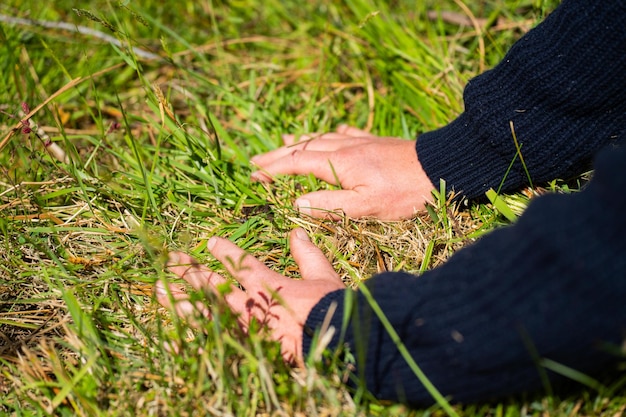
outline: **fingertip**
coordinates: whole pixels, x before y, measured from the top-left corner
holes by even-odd
[[[294,207],[300,214],[316,218],[325,219],[336,221],[340,220],[345,214],[343,209],[338,208],[332,209],[330,203],[324,198],[322,193],[329,193],[326,191],[319,192],[309,193],[312,194],[316,194],[316,200],[323,200],[312,203],[308,198],[298,198],[294,203]],[[333,191],[331,192],[335,193],[338,191]]]
[[[181,264],[181,257],[179,252],[170,252],[168,253],[168,257],[167,266],[169,267],[176,266]]]
[[[175,300],[183,298],[186,298],[186,294],[181,288],[176,285],[172,284],[167,284],[160,280],[155,283],[154,289],[154,293],[157,301],[164,307],[169,308],[171,305],[171,299]]]
[[[355,137],[373,137],[374,135],[367,131],[356,127],[344,124],[343,124],[339,126],[338,125],[337,132],[339,133],[350,136]]]
[[[288,146],[294,144],[295,142],[295,135],[291,134],[283,134],[282,133],[281,138],[284,144]]]
[[[345,132],[351,127],[346,124],[339,124],[336,129],[336,132],[341,134],[345,134]]]
[[[308,235],[305,230],[299,227],[292,231],[292,237],[304,242],[310,242]]]
[[[266,174],[260,171],[256,171],[252,173],[251,173],[250,177],[253,182],[271,182],[272,178]]]
[[[311,216],[312,215],[311,204],[309,200],[304,198],[300,198],[295,201],[295,208],[302,214]]]
[[[180,345],[177,343],[173,341],[164,341],[162,345],[166,352],[171,353],[169,354],[174,354],[178,355],[180,353],[181,349]]]
[[[157,281],[155,284],[154,289],[155,295],[158,300],[163,299],[161,298],[167,297],[167,292],[164,283],[161,281]]]

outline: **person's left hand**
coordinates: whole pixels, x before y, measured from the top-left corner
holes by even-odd
[[[220,298],[223,294],[224,300],[231,310],[238,315],[239,322],[245,331],[253,318],[265,326],[271,338],[280,342],[283,356],[286,361],[299,365],[303,363],[302,342],[303,326],[312,308],[328,293],[346,287],[322,252],[311,242],[303,229],[293,229],[290,235],[291,252],[300,269],[302,280],[291,279],[271,270],[258,260],[241,249],[227,239],[214,237],[209,240],[207,246],[212,254],[225,266],[228,271],[241,285],[243,289],[238,288],[223,277],[200,264],[187,254],[176,252],[171,253],[167,266],[170,271],[187,281],[196,290],[210,291]],[[157,300],[165,307],[174,309],[179,316],[191,319],[198,312],[210,318],[210,309],[203,305],[193,305],[188,296],[178,285],[168,284],[170,296],[163,282],[159,281],[156,285]],[[170,300],[175,301],[172,307]]]

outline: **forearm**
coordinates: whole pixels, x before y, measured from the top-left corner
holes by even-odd
[[[444,265],[417,278],[405,273],[388,273],[379,275],[367,281],[368,288],[415,361],[440,391],[460,402],[476,401],[541,388],[539,373],[531,352],[585,372],[600,370],[611,358],[598,347],[603,343],[620,344],[626,324],[626,311],[622,302],[626,298],[625,221],[626,197],[615,190],[626,190],[626,178],[623,167],[626,151],[612,153],[611,161],[603,161],[589,187],[579,194],[546,196],[534,202],[516,224],[492,233],[473,245],[458,252]],[[356,358],[357,375],[362,375],[368,389],[380,398],[404,401],[416,405],[432,403],[430,396],[412,373],[362,293],[356,293],[344,337],[340,340],[345,304],[344,291],[328,294],[314,309],[307,319],[307,327],[319,328],[331,304],[336,303],[338,308],[330,323],[337,331],[330,348],[346,343]],[[310,349],[311,337],[304,334],[304,354]]]
[[[469,82],[464,93],[465,111],[453,122],[439,130],[421,135],[417,142],[417,154],[424,169],[435,186],[443,177],[450,188],[470,198],[480,197],[490,188],[498,188],[503,181],[503,191],[510,191],[528,185],[528,177],[518,157],[511,127],[512,123],[530,179],[537,184],[557,178],[566,179],[581,173],[588,167],[592,157],[603,146],[624,136],[626,120],[626,30],[626,5],[625,1],[590,2],[583,0],[566,0],[550,16],[516,43],[499,65]]]

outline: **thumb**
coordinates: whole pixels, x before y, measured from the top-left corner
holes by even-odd
[[[341,281],[338,275],[322,251],[310,241],[305,230],[301,228],[296,228],[290,232],[290,240],[291,252],[300,270],[302,278],[306,280],[336,280]]]
[[[362,217],[373,214],[363,199],[362,195],[353,190],[324,190],[309,193],[301,196],[295,202],[296,208],[303,214],[318,218],[329,218],[333,220],[339,220],[345,215],[349,217],[356,218]]]

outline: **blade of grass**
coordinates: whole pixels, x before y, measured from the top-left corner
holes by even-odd
[[[409,352],[399,336],[372,295],[366,285],[359,286],[359,288],[377,317],[381,322],[404,359],[419,381],[420,381],[436,402],[446,413],[449,417],[460,417],[423,372]]]
[[[497,194],[495,190],[490,189],[486,192],[486,196],[489,200],[495,207],[498,211],[501,214],[511,222],[515,222],[517,219],[517,215],[511,210],[503,199]]]

